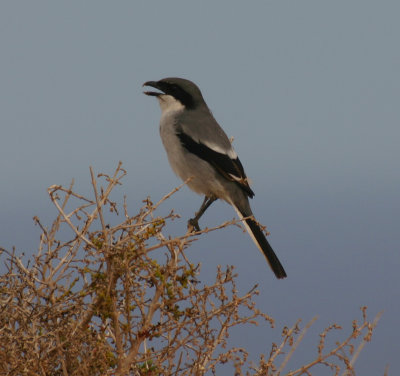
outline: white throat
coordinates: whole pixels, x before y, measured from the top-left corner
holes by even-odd
[[[170,112],[179,112],[183,110],[184,110],[184,108],[183,104],[170,95],[162,94],[157,97],[158,100],[161,108],[162,114],[164,115]]]

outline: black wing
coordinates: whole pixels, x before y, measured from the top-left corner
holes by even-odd
[[[200,158],[206,161],[211,165],[225,178],[236,183],[251,199],[254,195],[254,193],[249,186],[247,178],[242,165],[238,157],[235,159],[230,158],[228,155],[221,153],[215,151],[200,142],[196,142],[188,135],[182,132],[178,132],[177,135],[183,147]]]

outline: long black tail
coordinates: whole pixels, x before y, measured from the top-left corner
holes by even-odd
[[[263,254],[267,260],[272,270],[275,274],[278,279],[281,279],[287,277],[286,273],[278,258],[267,240],[263,232],[259,226],[256,221],[251,218],[245,218],[244,222],[246,229],[256,245]],[[236,206],[235,208],[238,214],[241,219],[245,217]]]

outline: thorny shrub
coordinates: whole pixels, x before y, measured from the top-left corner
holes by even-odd
[[[21,255],[0,248],[0,255],[6,271],[0,278],[0,375],[192,375],[215,374],[223,367],[229,366],[238,375],[311,375],[316,366],[326,366],[335,376],[342,372],[347,375],[354,375],[353,365],[362,348],[370,339],[378,317],[372,322],[367,321],[366,308],[362,308],[362,323],[354,321],[352,333],[330,349],[326,348],[325,337],[339,326],[333,324],[321,334],[316,355],[311,362],[295,370],[282,372],[313,321],[300,330],[299,321],[292,327],[282,329],[282,343],[270,345],[270,354],[260,354],[258,365],[250,362],[245,348],[231,347],[227,340],[231,328],[239,325],[267,323],[273,328],[274,320],[256,308],[253,298],[257,293],[256,286],[244,295],[239,295],[236,286],[236,277],[232,267],[217,269],[214,283],[207,285],[201,284],[199,266],[191,263],[185,252],[195,238],[206,232],[215,230],[236,223],[232,220],[215,228],[171,238],[163,234],[165,223],[177,217],[173,211],[163,217],[157,216],[156,211],[180,186],[155,204],[147,199],[137,215],[129,216],[125,200],[121,210],[110,198],[111,193],[125,175],[120,163],[112,176],[100,174],[96,178],[91,168],[93,198],[87,198],[73,191],[73,183],[67,188],[52,185],[48,191],[52,202],[59,212],[51,227],[47,228],[35,217],[42,231],[38,252],[26,262]],[[124,217],[123,222],[113,225],[108,224],[110,211]],[[98,178],[103,180],[104,187],[98,187]]]

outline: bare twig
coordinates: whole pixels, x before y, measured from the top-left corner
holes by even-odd
[[[202,375],[208,373],[216,374],[229,363],[238,375],[281,375],[315,319],[311,320],[303,329],[299,329],[300,321],[290,328],[284,328],[281,344],[272,346],[270,354],[261,354],[259,364],[250,364],[244,342],[240,348],[230,342],[229,335],[234,326],[267,324],[270,329],[274,327],[273,319],[256,308],[254,298],[258,293],[256,286],[245,294],[239,295],[233,267],[216,268],[215,281],[200,281],[200,267],[192,263],[186,252],[191,243],[213,231],[240,224],[240,220],[233,220],[193,233],[184,229],[180,236],[170,237],[167,233],[167,224],[179,216],[172,211],[166,216],[157,216],[157,209],[190,180],[185,182],[153,204],[149,198],[143,201],[143,206],[136,215],[130,217],[124,196],[121,222],[111,226],[108,217],[110,213],[119,219],[119,206],[110,199],[111,194],[126,174],[120,162],[112,175],[95,174],[91,167],[92,197],[86,197],[74,191],[74,181],[66,188],[55,184],[48,189],[51,201],[59,211],[49,230],[36,216],[34,220],[42,232],[37,253],[27,263],[21,255],[0,249],[6,272],[0,278],[0,374],[13,375],[75,375]],[[363,322],[359,325],[355,320],[351,334],[330,349],[324,340],[337,325],[331,325],[321,333],[317,353],[307,364],[285,375],[310,375],[315,366],[328,366],[335,374],[354,375],[354,364],[376,326],[381,314],[371,323],[367,319],[365,307],[363,309]],[[66,228],[72,235],[66,240]]]

